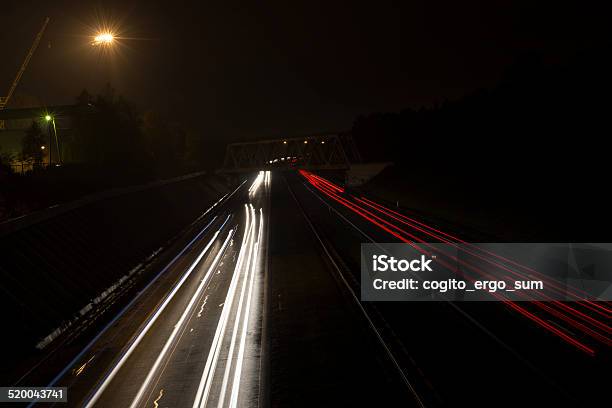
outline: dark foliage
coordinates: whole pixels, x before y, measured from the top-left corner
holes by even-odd
[[[22,160],[31,161],[36,165],[40,165],[43,159],[44,153],[43,147],[48,148],[44,135],[38,122],[34,120],[26,133],[22,141]]]
[[[147,151],[141,129],[141,120],[134,107],[121,97],[115,95],[115,91],[108,85],[103,93],[94,98],[84,90],[78,98],[78,104],[90,104],[95,106],[94,113],[89,113],[79,116],[76,121],[76,136],[74,141],[77,160],[88,163],[103,164],[112,164],[143,163],[147,157]]]
[[[580,51],[564,61],[550,61],[538,54],[526,54],[510,67],[497,87],[491,90],[481,90],[456,101],[447,101],[438,106],[417,110],[408,109],[398,113],[381,113],[359,117],[351,130],[367,160],[391,160],[396,163],[394,175],[404,188],[416,184],[428,186],[440,203],[452,208],[455,204],[481,211],[483,217],[513,212],[529,215],[529,219],[545,226],[547,217],[553,223],[569,219],[574,227],[590,221],[594,226],[607,218],[604,197],[607,183],[605,179],[609,162],[606,141],[610,133],[609,96],[612,89],[610,47]]]

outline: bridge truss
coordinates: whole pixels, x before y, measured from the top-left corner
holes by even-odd
[[[352,163],[361,163],[361,158],[350,134],[327,134],[322,135],[292,138],[266,140],[229,144],[226,149],[224,164],[220,172],[231,173],[250,172],[267,168],[284,169],[300,168],[311,170],[348,170]]]

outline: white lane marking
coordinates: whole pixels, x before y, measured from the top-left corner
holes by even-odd
[[[220,340],[224,334],[227,319],[237,284],[240,269],[244,260],[248,245],[247,244],[253,231],[247,206],[245,204],[246,216],[245,230],[234,272],[226,297],[225,306],[222,311],[208,355],[207,359],[192,407],[197,408],[206,404],[207,396],[214,370],[213,364],[216,360],[215,356],[218,356]]]
[[[161,398],[162,398],[164,393],[164,389],[161,389],[158,397],[153,402],[155,408],[157,408],[159,407],[158,403]]]
[[[93,360],[96,355],[94,354],[83,364],[77,369],[73,371],[75,376],[79,376],[84,370],[89,363]]]
[[[181,279],[174,287],[170,293],[154,314],[145,325],[136,338],[126,351],[117,362],[111,371],[96,390],[92,397],[85,403],[85,408],[91,408],[99,398],[104,391],[108,386],[116,374],[155,322],[183,284],[211,246],[212,246],[221,230],[217,230],[214,235],[189,268],[187,272],[183,275]]]
[[[222,246],[219,250],[207,272],[205,277],[196,290],[189,302],[180,318],[176,324],[170,336],[167,340],[163,348],[159,354],[154,364],[149,371],[137,394],[130,405],[131,408],[137,407],[152,378],[156,373],[159,367],[177,335],[185,320],[191,311],[195,303],[199,297],[204,287],[208,282],[213,271],[216,267],[228,244],[235,231],[233,228],[229,232]]]
[[[305,220],[333,266],[336,270],[341,280],[344,284],[364,316],[382,346],[385,350],[388,356],[398,371],[399,374],[408,388],[416,399],[416,401],[421,408],[425,407],[423,402],[410,382],[393,354],[382,337],[382,336],[365,310],[359,299],[346,279],[340,268],[321,238],[313,224],[308,217],[301,206],[297,198],[289,186],[288,182],[285,180],[288,189],[297,206],[300,210]],[[356,230],[360,232],[374,244],[378,244],[337,211],[332,209],[348,223],[353,226]],[[324,200],[306,186],[307,189],[325,204]],[[452,305],[453,302],[448,303]]]
[[[197,315],[198,318],[200,318],[203,312],[204,306],[206,305],[208,298],[209,295],[207,295],[204,300],[199,311]]]

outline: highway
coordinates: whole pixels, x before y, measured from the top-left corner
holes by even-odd
[[[376,330],[368,324],[354,299],[346,297],[345,289],[338,285],[325,254],[320,251],[317,241],[296,203],[283,174],[266,172],[252,178],[207,211],[198,232],[179,253],[95,339],[52,381],[52,385],[69,387],[69,406],[108,407],[300,406],[384,403],[388,405],[402,401],[405,406],[422,406],[421,401]],[[350,392],[356,386],[362,393]],[[264,291],[269,292],[265,303]]]
[[[241,187],[203,228],[196,238],[174,264],[140,296],[138,300],[82,354],[56,383],[70,388],[69,406],[115,406],[134,407],[155,406],[202,407],[207,406],[232,407],[249,405],[258,398],[262,309],[262,263],[267,245],[264,239],[267,228],[267,202],[269,198],[270,174],[261,172],[254,180],[248,190]]]
[[[563,406],[591,406],[604,395],[612,331],[609,325],[611,311],[609,304],[584,301],[568,303],[552,301],[540,302],[511,302],[493,298],[499,302],[362,302],[365,312],[381,330],[385,341],[426,405],[443,406],[518,405],[528,400],[532,404]],[[418,248],[428,248],[428,243],[441,242],[450,244],[480,242],[481,237],[470,236],[459,228],[415,214],[402,213],[357,191],[348,190],[339,184],[307,170],[286,177],[306,218],[310,219],[325,248],[339,263],[345,286],[354,293],[360,294],[360,249],[358,243],[403,242]],[[474,267],[474,259],[493,268],[503,268],[509,274],[522,269],[521,264],[509,269],[513,260],[501,259],[490,253],[479,253],[475,248],[465,268],[476,276],[484,271]]]
[[[425,246],[429,242],[465,243],[462,232],[442,223],[397,211],[383,203],[348,190],[326,178],[310,172],[263,172],[249,177],[235,190],[221,199],[202,216],[197,231],[167,266],[59,373],[50,384],[69,387],[69,407],[120,407],[375,406],[496,406],[529,402],[540,405],[577,406],[579,401],[595,401],[603,395],[609,344],[608,305],[589,302],[456,303],[452,302],[361,302],[359,276],[360,242],[403,242]],[[474,250],[473,256],[498,268],[509,263]]]

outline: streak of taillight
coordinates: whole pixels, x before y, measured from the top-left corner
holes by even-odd
[[[361,199],[356,198],[356,200],[363,203],[400,222],[426,234],[436,239],[438,239],[453,246],[458,247],[457,244],[445,238],[439,236],[417,226],[411,224],[383,210],[376,207]],[[589,322],[611,334],[612,330],[608,326],[570,306],[569,306],[557,301],[554,305],[561,307],[565,310],[584,320]],[[463,248],[463,250],[468,254],[506,271],[521,278],[527,278],[528,276],[519,272],[508,268],[504,265]],[[565,294],[566,292],[561,289],[552,281],[546,278],[547,285],[551,285],[557,293]],[[547,296],[547,300],[554,300]],[[478,248],[478,247],[471,245],[471,247]],[[418,224],[425,225],[420,223]]]
[[[415,236],[379,217],[362,207],[344,198],[337,195],[338,187],[331,183],[325,183],[325,180],[308,172],[300,171],[303,176],[315,187],[328,196],[399,239],[410,244],[417,249],[413,242],[407,239],[382,224],[386,224],[412,238],[425,244],[429,245]],[[546,329],[557,335],[567,342],[594,356],[594,350],[574,339],[530,312],[519,306],[496,295],[514,310],[522,314]],[[551,311],[550,307],[542,308],[540,302],[533,302],[534,304],[564,320],[569,324],[607,343],[609,340],[596,332],[556,310]],[[448,234],[389,209],[365,198],[361,199],[355,199],[383,213],[386,212],[376,207],[383,208],[402,217],[422,226],[463,243],[466,242]],[[427,234],[448,243],[453,243],[438,236],[386,213],[386,215]],[[469,268],[481,274],[487,274],[471,265],[455,259]],[[563,305],[565,309],[577,313],[582,317],[587,316],[567,305]],[[593,318],[589,318],[593,322],[598,322],[605,331],[610,329]],[[492,262],[477,255],[471,254],[490,263]],[[514,274],[511,269],[503,268]],[[504,266],[493,264],[500,267]]]
[[[478,250],[501,260],[528,271],[538,276],[544,277],[545,279],[548,278],[535,270],[510,259],[483,249],[435,228],[407,216],[366,198],[367,197],[361,197],[361,199],[355,198],[358,200],[363,200],[365,204],[381,209],[388,212],[396,215],[405,220],[408,220],[429,229],[449,238],[453,239],[463,244],[473,247]],[[589,300],[585,300],[579,296],[571,292],[570,295],[581,302],[582,306],[587,308],[605,317],[609,318],[612,313],[612,311],[604,305]],[[586,293],[577,288],[571,288],[577,292]],[[561,288],[551,281],[552,285]]]

